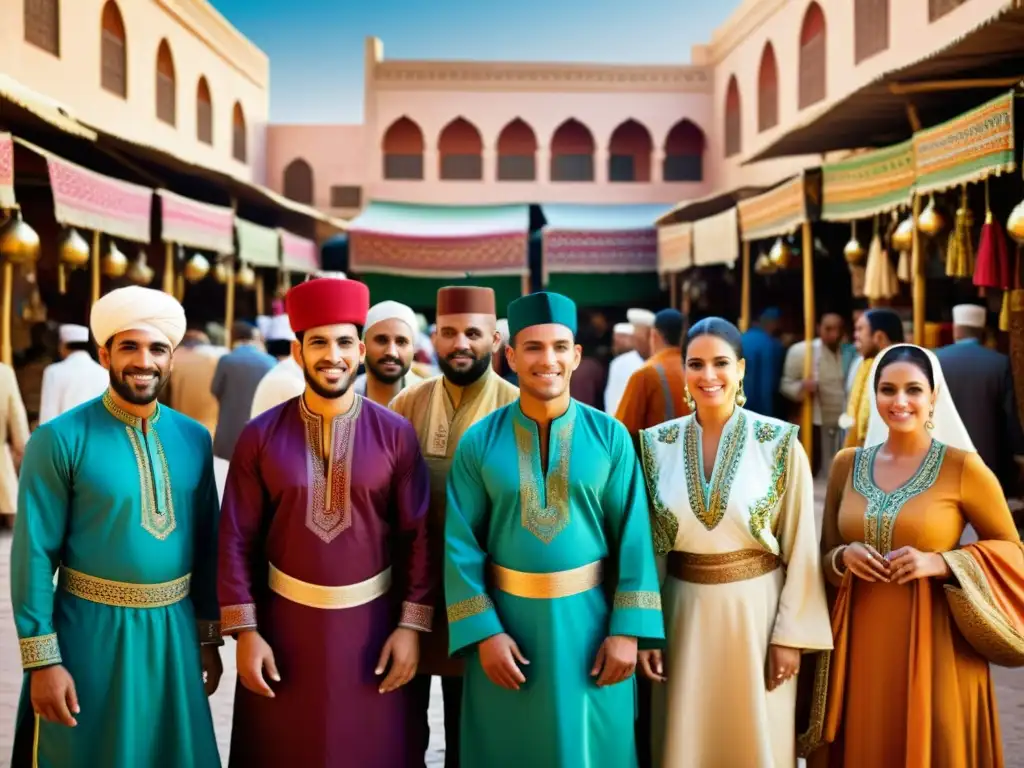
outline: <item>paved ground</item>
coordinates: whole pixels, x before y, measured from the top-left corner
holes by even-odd
[[[17,638],[14,630],[9,599],[9,576],[10,532],[0,533],[0,768],[8,766],[13,733],[13,726],[21,682],[20,662]],[[996,681],[1004,740],[1007,768],[1024,768],[1024,670],[1010,670],[995,667],[994,676]],[[233,645],[229,642],[223,650],[225,674],[220,688],[211,701],[218,738],[226,766],[235,680]],[[443,737],[439,733],[441,721],[441,706],[439,686],[435,685],[430,712],[433,734],[428,761],[428,768],[442,767],[444,751]],[[818,498],[820,506],[822,493],[819,488]]]

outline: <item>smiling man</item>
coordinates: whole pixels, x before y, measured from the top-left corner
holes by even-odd
[[[371,307],[367,315],[364,335],[365,355],[365,372],[356,379],[355,388],[356,392],[385,407],[403,390],[423,380],[411,371],[415,350],[415,343],[418,326],[416,315],[409,306],[394,301],[383,301]]]
[[[438,564],[443,560],[444,546],[445,487],[454,452],[464,432],[483,417],[516,400],[519,389],[496,374],[491,364],[491,357],[502,341],[496,327],[495,297],[492,288],[454,285],[440,289],[437,296],[437,331],[435,339],[438,364],[444,374],[402,391],[391,404],[392,409],[408,419],[415,427],[431,476],[430,541]],[[429,742],[428,712],[432,674],[441,676],[444,705],[445,743],[453,746],[445,752],[446,767],[451,768],[459,764],[459,719],[462,683],[462,661],[448,658],[447,622],[443,610],[434,615],[433,633],[424,637],[419,675],[413,684],[417,717],[416,729],[424,754]]]
[[[259,415],[241,433],[228,474],[220,533],[219,590],[223,633],[237,636],[237,665],[240,684],[236,690],[230,766],[249,768],[288,766],[359,766],[363,768],[402,768],[423,763],[408,735],[409,691],[405,686],[416,674],[420,632],[430,632],[437,575],[431,563],[427,537],[428,475],[413,428],[405,419],[353,392],[352,384],[365,351],[359,333],[366,320],[370,295],[364,283],[323,277],[300,284],[286,294],[287,313],[296,336],[292,352],[306,379],[305,393]]]
[[[630,768],[637,763],[634,733],[635,696],[633,679],[639,640],[660,643],[664,630],[644,482],[628,430],[610,416],[570,399],[569,383],[582,354],[575,343],[576,307],[570,299],[555,293],[534,293],[510,303],[508,310],[510,341],[508,360],[520,379],[520,400],[490,414],[467,431],[456,450],[449,479],[446,520],[445,587],[451,653],[466,657],[460,742],[462,766],[497,768],[528,766],[572,766],[576,768]]]
[[[98,299],[91,312],[91,330],[100,348],[100,362],[109,372],[108,392],[45,423],[29,440],[22,468],[17,519],[11,557],[13,610],[26,672],[12,764],[17,768],[74,768],[185,765],[208,768],[220,765],[207,696],[216,689],[221,673],[216,593],[216,544],[218,508],[210,435],[204,426],[156,402],[171,372],[173,352],[186,330],[183,307],[167,293],[135,286],[116,290]]]

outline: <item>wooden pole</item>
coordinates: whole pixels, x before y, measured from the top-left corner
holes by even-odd
[[[813,238],[810,222],[806,221],[803,223],[802,236],[803,275],[805,342],[803,369],[803,380],[808,381],[813,377],[813,342],[815,334],[815,319],[816,314],[814,288]],[[801,424],[801,439],[806,453],[809,459],[813,454],[813,416],[814,398],[806,395],[802,403]]]
[[[226,346],[230,351],[232,343],[231,331],[234,320],[235,310],[235,281],[234,258],[232,255],[226,264],[227,271],[226,288],[225,338]]]
[[[751,245],[749,241],[743,241],[742,246],[741,287],[741,303],[739,323],[739,330],[742,332],[749,330],[750,322],[750,298],[751,266],[750,262],[751,252]]]
[[[921,197],[915,193],[913,200],[912,216],[913,220],[912,241],[912,285],[913,341],[916,345],[923,346],[925,341],[925,309],[926,291],[925,276],[923,267],[921,234],[918,228],[918,220],[921,210]]]
[[[265,302],[265,295],[264,297],[265,288],[262,274],[257,273],[255,277],[255,290],[256,312],[257,316],[260,316],[264,315]]]
[[[165,261],[163,281],[163,291],[173,296],[175,295],[174,264],[174,244],[169,242],[165,244]]]
[[[2,345],[0,345],[0,357],[5,365],[13,366],[12,323],[13,288],[14,275],[13,266],[8,260],[3,263],[3,293],[2,310],[3,314],[2,321]]]
[[[92,252],[91,275],[91,300],[94,305],[100,297],[101,283],[100,260],[101,232],[97,230],[93,232]]]
[[[670,307],[674,309],[679,306],[678,287],[678,282],[676,273],[670,272],[667,276],[670,286]]]

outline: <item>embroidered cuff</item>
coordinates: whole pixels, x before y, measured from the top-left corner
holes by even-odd
[[[408,628],[424,632],[430,632],[432,627],[434,607],[406,601],[402,605],[399,626]]]
[[[471,598],[452,604],[447,607],[447,617],[449,624],[481,614],[494,609],[493,602],[487,594],[481,594]]]
[[[200,645],[223,645],[223,641],[221,635],[221,625],[219,621],[207,620],[197,620],[197,626]]]
[[[255,629],[257,625],[255,604],[250,603],[221,607],[221,614],[220,631],[222,636],[227,636],[248,629]]]
[[[23,668],[27,670],[51,665],[60,664],[62,660],[56,633],[21,639],[20,648]]]
[[[625,592],[616,592],[613,599],[613,609],[630,609],[637,608],[642,609],[661,610],[662,606],[661,596],[660,592],[650,591],[629,591]]]

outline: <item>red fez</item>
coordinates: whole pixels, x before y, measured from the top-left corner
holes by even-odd
[[[492,288],[471,286],[450,286],[439,289],[437,296],[437,315],[471,314],[496,315],[495,293]]]
[[[370,300],[368,286],[355,280],[331,278],[319,278],[306,281],[290,289],[285,298],[286,310],[292,331],[298,333],[317,327],[339,324],[365,325]]]

